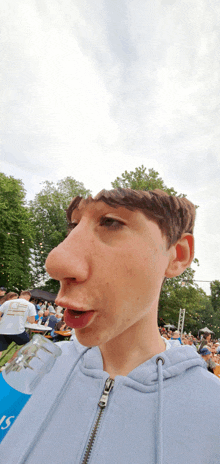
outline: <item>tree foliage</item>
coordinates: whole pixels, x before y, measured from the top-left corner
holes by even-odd
[[[111,183],[114,188],[130,188],[134,190],[145,190],[143,191],[151,190],[160,189],[166,192],[170,195],[177,195],[177,193],[173,187],[169,188],[165,185],[161,177],[159,177],[159,173],[153,169],[149,169],[147,174],[146,169],[143,165],[140,167],[134,169],[136,170],[130,172],[126,171],[122,173],[121,177],[117,177],[115,181]],[[187,196],[181,194],[181,198]]]
[[[0,215],[1,219],[0,226],[0,247],[1,251],[0,262],[0,285],[5,286],[8,290],[19,290],[28,288],[30,284],[30,249],[33,242],[33,230],[30,221],[28,209],[25,203],[25,192],[22,181],[10,176],[0,173]]]
[[[33,269],[32,273],[33,285],[40,288],[54,292],[58,290],[59,286],[58,282],[48,278],[45,268],[45,260],[50,251],[65,239],[67,231],[66,210],[72,198],[79,195],[86,199],[91,193],[90,191],[85,189],[84,185],[71,177],[68,177],[58,182],[56,185],[52,182],[44,182],[42,190],[36,196],[34,200],[29,203],[30,212],[32,225],[35,231],[35,237],[34,246],[32,251]]]
[[[211,300],[214,311],[216,312],[220,310],[220,281],[216,280],[212,282],[211,282],[210,286],[211,290]]]

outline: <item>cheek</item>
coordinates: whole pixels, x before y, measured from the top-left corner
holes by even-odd
[[[131,278],[136,284],[140,281],[140,285],[144,281],[149,284],[154,284],[159,276],[160,276],[162,271],[161,260],[159,257],[158,253],[153,253],[152,251],[146,252],[145,249],[145,253],[137,253],[134,255],[128,257],[125,268],[127,278]]]

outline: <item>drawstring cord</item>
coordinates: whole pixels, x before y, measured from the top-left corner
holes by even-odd
[[[47,424],[57,407],[60,402],[62,397],[68,386],[71,379],[71,376],[77,364],[82,357],[91,347],[87,347],[77,358],[62,385],[62,389],[60,390],[59,390],[53,403],[45,417],[38,431],[31,442],[28,446],[27,450],[25,451],[24,452],[17,463],[18,464],[25,464],[26,461],[29,456],[30,453],[35,446],[39,439],[42,434],[46,428]]]
[[[60,402],[62,397],[68,386],[71,378],[72,372],[74,371],[75,367],[81,358],[90,348],[90,347],[84,350],[77,358],[67,376],[61,390],[57,394],[56,398],[45,417],[41,425],[41,426],[26,450],[20,458],[17,464],[25,464],[26,461],[30,453],[35,446],[46,427],[48,421],[51,417]],[[162,420],[163,408],[163,375],[162,366],[165,362],[163,357],[159,357],[155,360],[158,367],[158,431],[157,454],[157,464],[163,464],[163,424]]]
[[[164,358],[162,357],[157,357],[156,362],[156,363],[158,367],[158,432],[157,453],[157,464],[163,464],[163,373],[162,366],[165,362]]]

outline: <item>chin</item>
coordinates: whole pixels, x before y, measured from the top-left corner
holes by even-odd
[[[75,335],[77,339],[80,344],[86,347],[91,347],[98,346],[101,342],[99,337],[95,336],[93,331],[91,329],[89,332],[88,328],[86,329],[75,329]]]

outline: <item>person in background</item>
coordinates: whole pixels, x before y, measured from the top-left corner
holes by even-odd
[[[54,308],[52,304],[53,303],[49,303],[48,308],[48,309],[50,313],[53,309],[54,311]]]
[[[10,292],[6,294],[5,295],[1,301],[1,304],[5,303],[7,301],[14,299],[18,299],[19,295],[15,292]]]
[[[43,302],[41,301],[40,300],[37,304],[36,308],[38,312],[42,309]]]
[[[23,345],[29,342],[29,336],[25,330],[25,325],[26,321],[33,323],[35,322],[35,318],[36,312],[35,306],[31,303],[29,301],[31,297],[31,293],[28,291],[23,291],[18,299],[14,300],[9,300],[4,303],[3,304],[0,309],[0,317],[2,314],[4,315],[0,322],[0,356],[2,355],[2,351],[6,350],[13,340],[17,345]]]
[[[161,335],[163,337],[168,340],[169,339],[167,331],[166,330],[162,332]]]
[[[216,366],[216,365],[211,359],[211,352],[208,348],[208,346],[204,346],[204,347],[200,349],[200,353],[199,353],[206,362],[208,371],[212,373],[214,373],[214,369]]]
[[[57,322],[61,321],[63,317],[63,316],[62,312],[61,314],[59,313],[55,313],[55,317],[57,318]]]
[[[5,296],[7,289],[4,287],[0,287],[0,305],[1,307],[3,297]]]
[[[220,353],[220,344],[218,341],[216,344],[216,354],[219,355]]]
[[[209,343],[207,346],[208,348],[211,352],[211,357],[210,357],[208,365],[212,373],[213,372],[214,374],[214,370],[217,364],[216,361],[216,347],[214,343]]]
[[[37,317],[38,315],[38,319],[37,322],[40,326],[41,325],[43,317],[43,312],[41,309],[38,313]]]
[[[40,321],[41,322],[43,318],[43,314],[44,314],[42,310],[41,310],[39,311],[38,311],[35,317],[35,322],[39,323],[39,319]]]
[[[173,334],[171,338],[172,341],[173,339],[176,343],[174,344],[177,346],[182,345],[182,344],[179,331],[176,330]]]
[[[63,308],[61,306],[57,305],[56,306],[56,312],[62,315],[63,315]]]
[[[45,302],[43,303],[41,309],[45,312],[47,308],[47,301],[43,301]]]
[[[51,329],[50,334],[53,338],[54,334],[54,328],[56,324],[56,323],[60,321],[60,319],[57,319],[56,315],[55,317],[55,311],[53,307],[51,306],[48,307],[52,309],[49,309],[49,315],[46,322],[45,321],[45,326],[48,325],[52,330]]]
[[[1,301],[1,305],[0,306],[5,302],[13,299],[17,299],[19,295],[16,293],[14,292],[10,292],[6,294]],[[3,316],[3,313],[1,317],[0,316],[0,321]]]
[[[42,323],[44,325],[49,317],[49,310],[46,309],[43,314]]]
[[[197,349],[194,342],[193,337],[190,337],[188,341],[188,345],[192,346],[192,347],[196,352],[197,350]]]
[[[64,321],[61,321],[57,322],[54,328],[54,331],[64,331],[66,328],[66,323]],[[61,340],[63,340],[63,336],[55,333],[53,335],[53,342],[63,341]]]
[[[203,338],[200,344],[198,349],[198,353],[200,354],[200,350],[211,341],[211,333],[206,332],[203,334]]]

